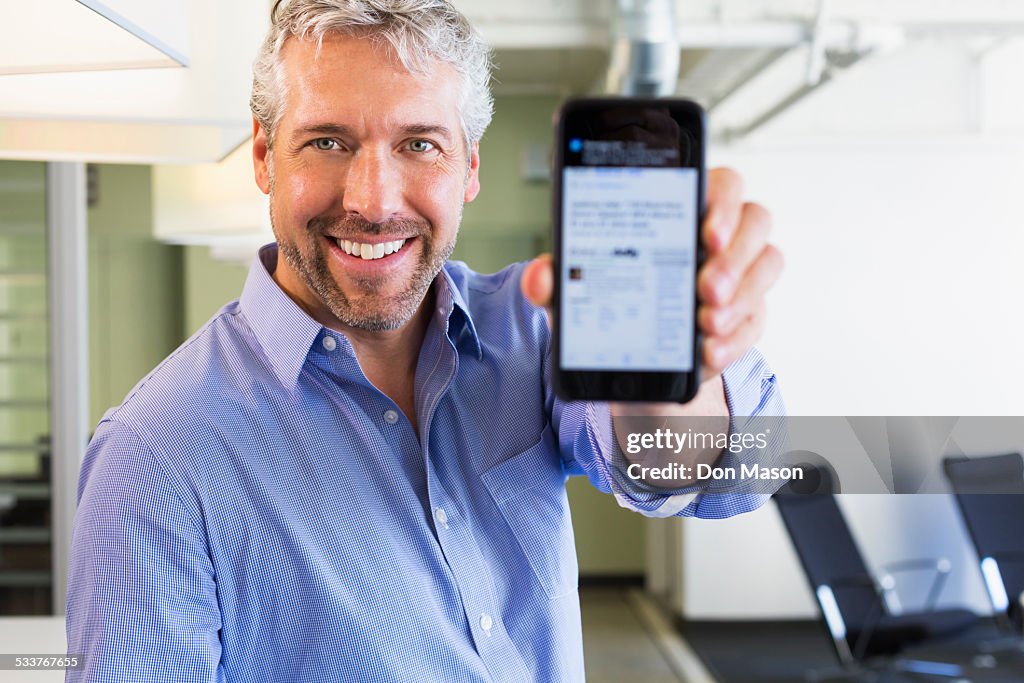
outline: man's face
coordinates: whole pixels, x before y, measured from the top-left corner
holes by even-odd
[[[389,52],[364,38],[325,36],[318,56],[313,42],[288,39],[281,56],[288,93],[270,151],[263,130],[255,126],[254,155],[257,184],[270,195],[271,220],[281,255],[274,277],[284,290],[318,321],[337,328],[337,323],[366,330],[396,329],[411,318],[421,303],[431,283],[454,247],[464,201],[471,201],[479,190],[477,145],[467,150],[457,108],[461,92],[461,76],[449,65],[435,61],[428,74],[412,75]]]

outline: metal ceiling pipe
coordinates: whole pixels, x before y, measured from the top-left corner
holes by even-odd
[[[673,0],[615,0],[616,7],[612,23],[612,41],[609,66],[603,89],[610,94],[637,96],[666,96],[675,93],[679,75],[680,46]]]

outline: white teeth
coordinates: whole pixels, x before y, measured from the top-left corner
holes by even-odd
[[[375,260],[399,251],[406,241],[405,239],[373,244],[354,242],[350,240],[345,240],[337,239],[336,241],[340,248],[347,253],[361,258],[365,260]]]

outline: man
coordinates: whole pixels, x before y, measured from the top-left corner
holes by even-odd
[[[68,597],[69,651],[84,654],[85,665],[69,681],[570,681],[583,679],[576,559],[564,486],[566,474],[583,474],[622,504],[650,515],[724,516],[754,508],[762,496],[704,497],[698,488],[665,490],[623,477],[607,405],[561,402],[550,392],[547,314],[551,274],[545,258],[484,277],[448,260],[463,208],[480,191],[478,142],[490,118],[488,52],[463,18],[443,0],[295,0],[279,10],[253,74],[255,180],[269,197],[277,244],[261,250],[239,301],[229,304],[134,389],[100,424],[83,462]],[[781,268],[778,253],[765,243],[769,222],[764,210],[743,203],[737,176],[721,171],[711,176],[705,240],[712,255],[701,275],[707,380],[688,411],[698,414],[749,414],[777,402],[773,377],[750,346],[762,328],[764,293]]]

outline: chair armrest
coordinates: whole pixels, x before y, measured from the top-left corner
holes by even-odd
[[[857,574],[834,578],[827,583],[830,588],[835,589],[847,588],[862,589],[870,592],[877,599],[882,591],[882,587],[876,577],[867,573],[862,574]]]
[[[843,623],[843,643],[841,647],[837,641],[837,648],[840,648],[840,658],[844,660],[848,658],[858,661],[863,659],[875,630],[884,613],[881,603],[878,599],[879,585],[871,574],[857,574],[838,578],[817,587],[815,594],[835,642],[837,633],[832,624],[830,614],[834,612]],[[874,600],[852,648],[846,640],[849,633],[834,597],[834,588],[857,588],[870,591]],[[823,588],[833,603],[828,606],[822,598]]]
[[[1024,553],[1015,551],[987,553],[981,559],[981,569],[986,588],[995,611],[1004,620],[1008,618],[1013,621],[1013,617],[1007,617],[1007,612],[1011,615],[1017,613],[1024,612],[1024,593],[1017,595],[1008,595],[1001,571],[999,570],[1000,565],[1024,565]]]
[[[946,557],[938,558],[919,558],[896,561],[882,566],[878,581],[890,611],[894,613],[902,611],[896,590],[896,582],[894,574],[910,571],[933,570],[935,574],[925,601],[925,610],[932,611],[952,568],[950,561]]]

